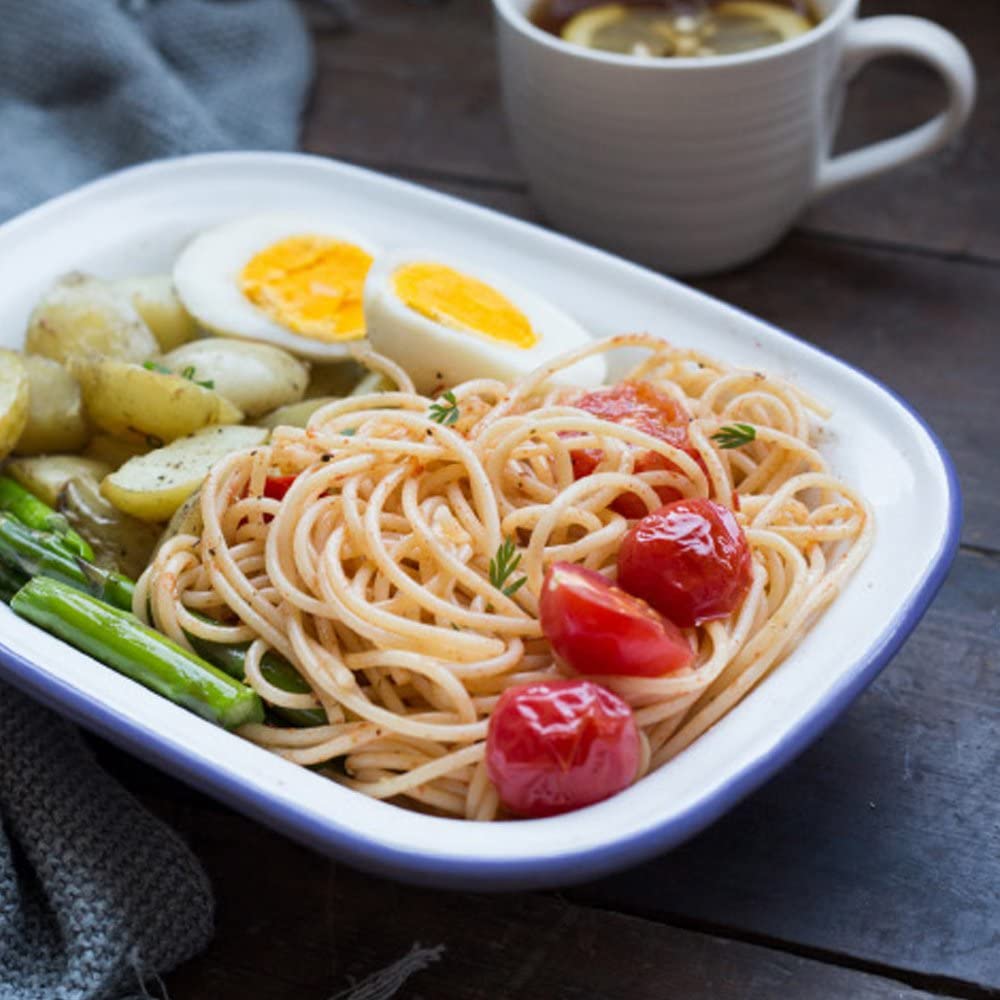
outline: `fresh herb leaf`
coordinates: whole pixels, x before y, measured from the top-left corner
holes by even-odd
[[[512,540],[506,539],[499,547],[494,557],[489,563],[489,573],[491,584],[506,596],[511,597],[526,583],[527,578],[523,577],[508,584],[508,579],[517,569],[521,560],[521,554],[517,552],[515,544]]]
[[[215,387],[214,380],[199,380],[195,378],[196,370],[194,366],[187,366],[180,373],[181,377],[203,388],[211,390]],[[154,361],[148,360],[142,364],[144,369],[161,374],[171,375],[176,373],[169,368]]]
[[[186,366],[181,373],[182,377],[205,389],[213,390],[215,386],[214,380],[199,380],[195,378],[196,370],[194,366]]]
[[[458,402],[453,392],[449,390],[442,394],[446,403],[436,402],[432,403],[429,409],[429,415],[430,419],[444,426],[451,426],[458,421],[460,414]]]
[[[723,426],[719,431],[712,435],[712,439],[723,449],[732,449],[740,447],[754,441],[756,437],[756,429],[750,424],[740,423]]]

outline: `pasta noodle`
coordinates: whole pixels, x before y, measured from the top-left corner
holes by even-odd
[[[135,610],[176,641],[189,646],[189,637],[247,643],[246,678],[266,703],[291,709],[323,708],[326,725],[300,729],[268,724],[244,726],[242,735],[290,760],[317,768],[352,789],[452,816],[486,821],[503,814],[484,762],[489,714],[509,686],[565,675],[550,653],[538,620],[538,596],[545,568],[562,559],[614,576],[617,552],[630,523],[611,506],[622,494],[635,494],[651,511],[662,504],[655,489],[670,484],[686,497],[711,496],[736,510],[754,556],[750,591],[735,615],[685,631],[697,651],[693,667],[655,678],[611,676],[595,678],[631,704],[641,733],[642,774],[665,764],[714,724],[785,658],[850,577],[870,547],[874,522],[864,498],[832,476],[814,442],[824,410],[787,382],[757,372],[728,369],[715,360],[638,333],[596,342],[539,369],[514,388],[486,378],[454,386],[454,423],[434,419],[433,400],[415,394],[402,370],[393,369],[399,391],[333,401],[316,412],[305,430],[278,428],[269,445],[231,455],[216,465],[201,490],[199,531],[176,536],[164,544],[138,585]],[[678,400],[691,416],[689,439],[702,460],[640,429],[599,419],[572,404],[576,391],[552,379],[587,355],[622,348],[648,352],[628,378],[649,381]],[[509,595],[491,583],[490,562],[506,538],[517,543],[526,584]],[[267,682],[259,663],[268,649],[290,660],[308,682],[310,693],[288,693]],[[710,436],[734,420],[754,425],[756,439],[739,449],[720,450]],[[573,451],[600,448],[604,459],[591,475],[574,479]],[[271,475],[296,476],[281,502],[265,495],[265,483]],[[671,469],[634,471],[640,450],[663,455]]]

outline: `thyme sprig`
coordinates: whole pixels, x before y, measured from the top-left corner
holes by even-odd
[[[506,538],[498,549],[494,557],[489,563],[489,574],[492,585],[508,597],[512,597],[527,581],[527,577],[523,576],[510,583],[506,582],[517,569],[521,561],[521,556],[512,540]]]
[[[723,449],[732,449],[740,447],[754,441],[756,437],[756,429],[751,425],[740,422],[723,427],[710,437]]]
[[[442,397],[445,402],[436,401],[430,405],[429,412],[430,419],[444,426],[451,426],[459,420],[460,410],[457,399],[452,391],[445,391]]]

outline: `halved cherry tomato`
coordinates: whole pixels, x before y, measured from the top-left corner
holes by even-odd
[[[486,758],[487,772],[506,808],[525,817],[542,817],[570,811],[603,800],[630,785],[637,773],[640,755],[638,730],[630,706],[609,690],[589,680],[573,679],[533,683],[506,690],[498,701],[489,721]]]
[[[689,454],[705,470],[704,460],[691,444],[688,432],[689,415],[675,399],[648,382],[626,382],[588,392],[574,402],[574,406],[605,420],[635,428],[658,438]],[[603,456],[601,449],[582,449],[574,452],[572,457],[574,476],[579,479],[593,473]],[[634,492],[618,496],[611,508],[629,519],[640,518],[649,512],[645,504]],[[634,465],[635,473],[660,470],[676,471],[677,467],[662,455],[646,450],[637,455]],[[680,491],[670,486],[660,486],[655,489],[662,503],[666,503],[681,497]]]
[[[632,596],[597,572],[567,562],[556,562],[546,573],[540,596],[540,619],[543,631],[557,657],[578,673],[589,675],[659,676],[690,666],[694,654],[680,629],[639,598]]]
[[[729,615],[740,605],[751,584],[751,554],[747,538],[730,510],[711,499],[697,498],[673,502],[639,520],[625,535],[618,556],[618,584],[631,594],[642,598],[677,625],[687,627]]]
[[[283,476],[269,476],[266,480],[264,488],[264,496],[279,501],[283,499],[297,477],[296,475],[285,475]]]

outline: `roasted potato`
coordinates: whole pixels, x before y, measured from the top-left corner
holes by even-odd
[[[313,413],[328,403],[336,401],[339,397],[321,397],[305,400],[280,407],[265,415],[256,421],[257,425],[272,429],[279,426],[286,426],[302,428],[306,427]]]
[[[348,395],[366,373],[367,369],[353,359],[344,361],[325,363],[315,363],[311,365],[309,381],[305,395],[307,399],[322,397],[342,397]]]
[[[77,477],[66,482],[59,493],[56,506],[78,533],[88,541],[94,551],[97,564],[105,568],[115,570],[135,579],[141,575],[151,559],[160,533],[158,526],[148,524],[121,512],[101,495],[98,482],[91,477]]]
[[[121,511],[145,521],[156,522],[168,520],[192,493],[199,487],[214,463],[229,453],[262,444],[269,436],[267,429],[242,426],[216,426],[205,428],[196,433],[129,461],[102,482],[101,493]]]
[[[112,471],[112,467],[102,462],[75,455],[48,455],[11,460],[5,467],[7,473],[49,506],[55,506],[58,494],[69,480],[76,478],[89,478],[97,483]]]
[[[108,464],[113,468],[117,468],[130,459],[150,451],[151,447],[147,441],[126,440],[104,432],[100,432],[93,435],[81,453],[86,457],[96,459]]]
[[[162,274],[128,278],[111,282],[112,289],[130,300],[158,342],[160,351],[168,352],[198,336],[200,327],[184,307],[174,288],[170,274]]]
[[[29,386],[29,406],[27,423],[14,449],[16,455],[32,455],[57,452],[75,452],[81,449],[87,441],[90,430],[83,411],[81,391],[76,379],[59,363],[40,355],[27,355],[22,360],[27,373]]]
[[[29,414],[29,376],[21,357],[13,351],[0,349],[0,460],[12,451],[27,425]]]
[[[104,357],[140,362],[157,353],[159,348],[155,338],[127,297],[115,291],[106,283],[94,277],[75,272],[61,278],[43,297],[30,317],[25,342],[25,353],[41,355],[71,366],[78,361]]]
[[[309,370],[307,366],[282,349],[270,345],[222,338],[207,338],[188,343],[165,355],[160,363],[179,374],[186,373],[198,382],[211,382],[215,391],[241,409],[247,417],[253,418],[281,406],[301,400],[308,384]]]
[[[85,407],[90,420],[104,431],[131,441],[150,440],[155,446],[179,438],[212,424],[234,424],[242,421],[242,412],[224,397],[181,376],[114,359],[104,359],[78,364],[76,371],[81,385]]]

